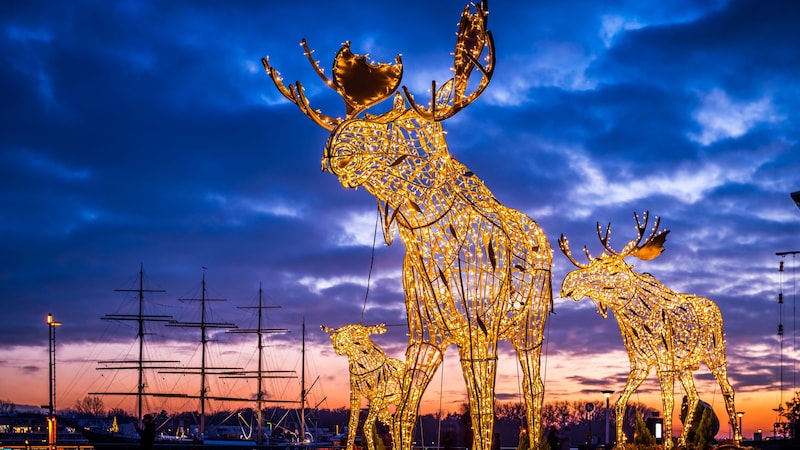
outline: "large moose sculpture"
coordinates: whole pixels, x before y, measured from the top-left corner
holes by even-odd
[[[661,255],[668,230],[658,231],[660,219],[656,218],[650,236],[641,244],[649,219],[646,211],[643,223],[634,212],[637,228],[637,238],[631,241],[619,252],[613,251],[609,244],[610,223],[603,234],[597,222],[597,234],[605,250],[598,258],[592,258],[585,246],[584,251],[589,264],[581,264],[572,257],[566,237],[562,234],[559,240],[560,249],[578,269],[567,274],[561,288],[561,296],[577,301],[587,296],[596,304],[599,313],[606,319],[608,308],[613,311],[629,356],[631,368],[625,387],[615,406],[616,417],[623,418],[629,398],[654,367],[660,384],[663,406],[666,437],[663,447],[672,448],[673,386],[676,375],[680,380],[688,398],[686,424],[678,441],[679,447],[684,448],[699,400],[692,373],[699,368],[701,362],[705,363],[720,385],[725,404],[736,442],[742,438],[735,419],[734,391],[728,379],[722,314],[714,301],[699,296],[674,292],[661,284],[652,275],[634,272],[624,259],[630,255],[646,261]],[[616,442],[621,445],[625,440],[622,420],[616,420]]]
[[[498,340],[510,340],[521,366],[531,447],[537,446],[541,435],[541,409],[544,389],[540,374],[540,358],[545,320],[552,307],[551,270],[552,250],[537,223],[524,214],[501,204],[475,174],[450,155],[441,123],[474,101],[487,87],[495,66],[494,42],[487,28],[488,8],[485,1],[465,7],[461,16],[454,57],[454,77],[438,88],[433,81],[430,104],[422,107],[403,86],[404,97],[396,92],[402,78],[402,62],[398,55],[394,64],[370,64],[364,56],[353,54],[346,42],[335,57],[331,79],[326,78],[303,39],[304,52],[319,76],[344,99],[346,116],[339,120],[312,109],[300,83],[287,87],[266,58],[261,61],[279,91],[317,124],[331,131],[322,160],[323,170],[335,174],[346,189],[362,186],[377,198],[386,244],[391,244],[397,229],[406,249],[403,271],[409,334],[401,401],[394,414],[393,438],[397,449],[409,450],[421,397],[441,362],[447,345],[456,344],[468,392],[475,449],[490,450],[492,441]],[[369,108],[395,94],[392,109],[380,115],[363,113]],[[481,79],[469,81],[475,72]],[[485,54],[485,65],[478,61]]]
[[[332,328],[321,325],[321,329],[329,334],[335,353],[348,356],[350,379],[350,416],[348,424],[348,435],[346,443],[346,450],[353,450],[361,409],[361,401],[365,398],[368,402],[368,413],[364,423],[364,438],[368,450],[376,450],[373,430],[377,420],[391,426],[392,418],[389,406],[399,402],[405,363],[395,358],[389,358],[379,346],[369,337],[373,334],[384,334],[387,330],[384,323],[372,326],[365,326],[361,324],[350,324],[337,328]]]

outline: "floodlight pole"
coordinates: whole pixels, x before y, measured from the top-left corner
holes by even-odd
[[[604,396],[606,401],[605,418],[605,448],[609,443],[609,419],[610,397],[614,391],[610,390],[605,390],[601,392]]]
[[[55,327],[63,325],[55,321],[52,314],[48,314],[46,321],[48,325],[49,335],[49,395],[47,423],[48,427],[48,443],[51,450],[56,450],[56,424],[56,418],[54,414],[56,402],[55,399],[55,366],[56,362],[55,353]]]
[[[742,411],[738,411],[736,414],[739,420],[739,432],[740,436],[743,436],[742,425],[742,420],[744,414],[746,414]]]

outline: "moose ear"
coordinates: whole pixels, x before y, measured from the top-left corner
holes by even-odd
[[[382,202],[378,199],[378,208],[382,224],[383,234],[384,240],[387,246],[392,245],[397,231],[397,225],[395,221],[398,210],[394,208],[391,208],[388,202]]]
[[[372,334],[383,334],[387,332],[387,329],[385,325],[385,322],[380,323],[380,324],[369,327],[367,327],[369,333]]]
[[[656,235],[643,246],[638,248],[632,252],[632,255],[641,260],[652,260],[661,254],[664,250],[664,244],[669,230],[664,230]]]
[[[399,92],[395,94],[393,101],[393,110],[397,112],[404,112],[406,109],[406,103],[404,98]]]
[[[451,101],[453,97],[453,91],[455,80],[452,78],[445,83],[437,89],[436,94],[436,103],[435,107],[440,110],[446,108]]]

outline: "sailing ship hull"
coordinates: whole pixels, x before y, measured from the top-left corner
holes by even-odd
[[[153,450],[200,450],[204,449],[215,450],[277,450],[285,447],[270,445],[258,444],[253,441],[216,439],[203,441],[185,438],[173,438],[158,436],[153,446]],[[86,429],[79,430],[84,438],[97,450],[140,450],[140,443],[138,435],[115,433]]]
[[[329,445],[322,446],[318,443],[304,444],[280,443],[261,444],[248,440],[207,439],[203,441],[186,438],[175,438],[158,436],[154,444],[153,450],[329,450],[333,447]],[[138,435],[131,435],[101,431],[84,428],[80,428],[80,432],[95,450],[140,450],[140,440]]]

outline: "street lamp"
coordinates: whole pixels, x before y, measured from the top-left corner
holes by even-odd
[[[59,322],[56,322],[51,314],[48,314],[46,321],[48,325],[49,335],[49,397],[47,422],[48,428],[48,442],[52,450],[56,450],[56,418],[54,414],[55,406],[55,365],[56,361],[55,356],[55,327],[63,325]]]
[[[736,414],[739,420],[739,436],[743,436],[742,423],[742,418],[744,414],[744,412],[742,411],[738,411]]]
[[[610,390],[605,390],[601,392],[604,396],[606,401],[605,420],[605,445],[607,446],[609,443],[609,419],[610,397],[614,391]]]

